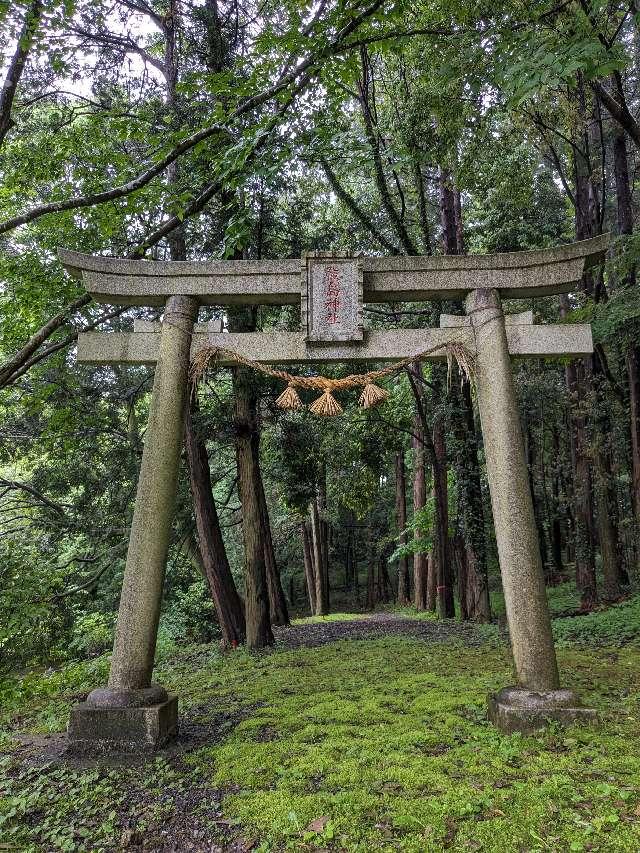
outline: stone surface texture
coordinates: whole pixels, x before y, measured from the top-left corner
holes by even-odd
[[[509,687],[488,696],[488,715],[491,722],[506,733],[520,732],[527,734],[543,728],[553,721],[568,725],[578,722],[589,723],[597,723],[598,716],[595,710],[583,707],[577,695],[571,690],[562,689],[540,692],[514,687]]]
[[[149,687],[154,658],[163,582],[172,523],[183,433],[183,412],[186,392],[193,325],[197,315],[198,303],[189,297],[177,296],[168,300],[165,312],[139,479],[118,616],[109,683],[109,688],[135,690]]]
[[[86,702],[87,706],[102,708],[115,708],[142,707],[161,704],[167,701],[169,697],[166,690],[158,684],[152,684],[148,687],[136,690],[111,688],[96,688],[88,696]]]
[[[567,292],[579,281],[585,269],[601,261],[609,242],[609,234],[551,249],[491,255],[403,257],[362,257],[364,302],[415,301],[462,298],[475,288],[498,288],[505,298],[520,298]],[[68,271],[82,280],[95,301],[107,304],[140,305],[162,305],[171,294],[182,294],[197,297],[202,304],[297,304],[300,299],[300,260],[168,262],[129,260],[87,255],[61,249],[58,256]]]
[[[534,324],[534,320],[533,311],[529,310],[515,314],[505,314],[505,323],[507,327],[516,325],[521,326],[530,326]],[[441,313],[440,318],[440,328],[462,327],[471,325],[471,318],[466,315],[453,315]]]
[[[202,346],[213,345],[233,350],[251,359],[266,363],[286,364],[354,361],[393,361],[419,353],[439,344],[443,346],[449,341],[459,341],[475,353],[475,344],[470,327],[447,327],[440,329],[372,330],[365,331],[362,343],[347,343],[325,344],[320,347],[307,345],[303,332],[225,333],[208,333],[203,324],[196,326],[193,340],[192,357]],[[590,354],[593,350],[591,327],[586,324],[552,325],[507,325],[508,352],[515,357],[537,356],[546,357]],[[79,334],[77,360],[84,363],[105,364],[129,363],[136,364],[152,364],[158,357],[160,342],[160,324],[151,332],[144,331],[116,333],[91,332]],[[430,359],[441,360],[445,358],[444,350],[433,354]],[[232,363],[222,357],[218,364],[227,365]]]
[[[466,309],[471,318],[477,353],[477,396],[482,428],[495,531],[511,643],[519,686],[535,691],[556,690],[559,686],[559,678],[530,489],[523,441],[507,340],[505,323],[498,292],[494,290],[476,290],[467,298]]]
[[[67,731],[70,753],[104,753],[123,752],[127,753],[152,752],[164,746],[176,735],[178,728],[177,697],[171,695],[167,700],[159,704],[136,707],[100,707],[87,703],[81,703],[72,709]]]
[[[362,259],[333,254],[313,253],[306,256],[302,276],[301,311],[301,325],[308,342],[322,344],[334,342],[359,341],[363,339],[362,301],[363,295]]]

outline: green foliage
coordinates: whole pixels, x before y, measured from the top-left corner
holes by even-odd
[[[114,618],[112,614],[106,614],[98,612],[89,612],[77,617],[74,622],[70,648],[73,653],[81,657],[93,657],[111,649],[113,643],[114,623]]]
[[[201,578],[190,584],[184,591],[178,589],[171,604],[162,616],[160,627],[160,632],[165,639],[175,642],[209,642],[221,636],[215,617],[215,611],[211,595],[205,583]]]
[[[640,596],[636,596],[629,600],[596,612],[564,619],[555,619],[553,623],[554,638],[562,644],[568,643],[585,647],[620,646],[640,640]]]
[[[504,31],[496,53],[497,82],[504,88],[515,105],[519,106],[566,84],[574,85],[579,72],[589,79],[605,78],[615,71],[624,69],[630,58],[619,41],[609,46],[599,36],[597,25],[589,19],[579,5],[567,11],[567,15],[557,15],[554,27],[541,24]],[[541,4],[532,4],[530,12],[532,20],[542,12]],[[595,17],[600,10],[601,3],[588,3]]]

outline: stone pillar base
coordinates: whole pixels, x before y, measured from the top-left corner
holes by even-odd
[[[596,723],[598,718],[596,710],[582,707],[578,696],[571,690],[561,689],[550,691],[538,692],[516,687],[507,687],[495,694],[490,694],[488,698],[488,718],[497,728],[506,733],[520,732],[526,734],[542,729],[553,721],[567,725],[578,722],[589,723]]]
[[[156,751],[166,745],[178,732],[178,702],[176,696],[170,696],[161,688],[154,687],[139,691],[122,691],[103,689],[93,691],[85,702],[72,708],[67,731],[69,744],[68,751],[75,753],[147,753]]]

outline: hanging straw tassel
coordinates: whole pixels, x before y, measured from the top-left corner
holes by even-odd
[[[295,388],[291,383],[289,383],[283,393],[275,401],[278,407],[284,410],[297,410],[301,409],[303,405]]]
[[[344,411],[340,405],[332,395],[328,387],[320,397],[313,402],[309,407],[311,412],[317,415],[324,416],[333,416],[341,414]]]
[[[386,390],[370,382],[368,382],[364,387],[359,400],[359,405],[363,408],[370,408],[380,404],[389,398],[389,392]]]

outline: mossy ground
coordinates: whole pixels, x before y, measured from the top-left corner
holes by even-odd
[[[564,683],[578,689],[586,702],[602,711],[601,726],[552,729],[537,737],[501,736],[485,720],[486,693],[512,682],[508,651],[495,641],[469,648],[456,641],[434,644],[412,636],[390,635],[362,640],[345,639],[322,646],[251,655],[241,651],[222,657],[209,647],[185,647],[162,660],[155,677],[180,694],[182,711],[200,720],[223,719],[218,741],[196,747],[178,764],[167,756],[139,766],[75,768],[59,762],[45,767],[18,761],[19,749],[7,736],[0,772],[0,842],[22,851],[93,851],[117,849],[123,826],[135,825],[143,833],[180,809],[185,790],[222,792],[222,819],[256,842],[256,850],[430,851],[453,850],[519,851],[534,850],[640,851],[640,662],[637,645],[609,649],[562,648],[559,653]],[[96,684],[106,663],[102,661],[49,676],[40,676],[21,694],[8,698],[5,732],[62,730],[71,697]],[[208,809],[206,795],[197,805],[199,822],[221,823],[218,809]],[[135,811],[144,793],[153,795],[143,810]]]

